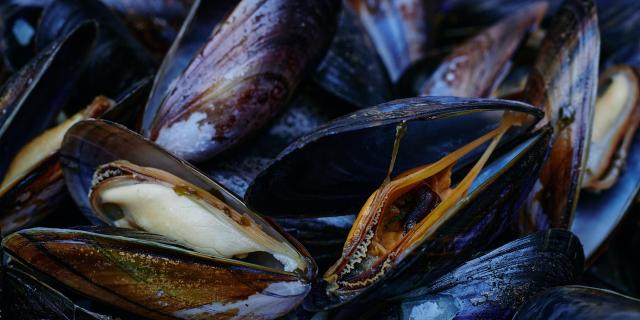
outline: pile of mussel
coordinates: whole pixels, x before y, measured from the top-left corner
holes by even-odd
[[[636,211],[640,179],[640,2],[628,0],[309,0],[139,0],[5,0],[0,3],[0,217],[2,263],[0,317],[7,319],[588,319],[640,318],[640,214]]]

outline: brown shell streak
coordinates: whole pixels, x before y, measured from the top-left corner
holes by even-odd
[[[527,32],[538,25],[544,16],[548,6],[546,2],[539,2],[526,7],[520,12],[506,18],[454,49],[452,53],[448,56],[431,76],[421,90],[421,94],[427,96],[449,96],[478,97],[489,96],[494,88],[506,74],[510,65],[509,60]]]
[[[260,292],[271,283],[279,281],[297,281],[293,276],[252,270],[240,267],[234,267],[215,261],[133,241],[124,241],[94,234],[69,230],[45,231],[14,234],[5,240],[4,247],[13,256],[71,288],[84,294],[101,300],[110,305],[142,315],[155,318],[174,319],[173,313],[185,309],[195,308],[215,302],[224,304],[243,300],[252,295]]]
[[[540,51],[524,92],[527,102],[544,110],[546,114],[546,121],[550,122],[554,130],[553,145],[548,159],[543,167],[538,184],[532,194],[521,224],[522,231],[544,230],[553,227],[568,228],[576,205],[584,165],[586,158],[597,88],[600,39],[597,22],[596,9],[594,1],[570,0],[565,3],[555,17],[541,46]]]
[[[210,38],[176,82],[161,105],[150,132],[150,138],[167,148],[162,130],[182,121],[187,121],[197,113],[203,113],[196,126],[210,126],[214,130],[209,130],[199,145],[194,141],[172,141],[180,136],[166,134],[171,146],[175,143],[194,144],[195,149],[187,152],[168,147],[170,151],[189,159],[201,160],[217,154],[267,123],[286,103],[309,68],[315,65],[330,42],[337,20],[337,6],[334,1],[294,1],[272,0],[268,1],[242,1],[222,24],[217,26]]]

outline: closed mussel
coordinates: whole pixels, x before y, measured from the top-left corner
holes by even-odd
[[[172,58],[189,61],[178,75],[173,71],[161,72],[156,80],[158,86],[171,82],[166,91],[153,89],[160,98],[152,96],[146,110],[143,126],[143,134],[173,153],[188,160],[205,160],[230,147],[250,134],[263,127],[284,106],[308,71],[312,71],[327,49],[336,26],[340,3],[334,0],[304,1],[287,1],[272,0],[265,2],[241,1],[222,22],[210,30],[210,36],[191,57],[170,53],[163,64],[172,64]],[[188,30],[192,20],[212,9],[212,4],[195,2],[191,17],[186,22],[177,41],[189,36]]]
[[[188,165],[142,137],[117,125],[98,120],[86,120],[75,125],[67,133],[61,152],[65,179],[74,199],[86,215],[94,222],[115,227],[142,230],[149,233],[110,228],[98,231],[34,229],[15,234],[4,241],[6,250],[32,268],[43,271],[46,266],[40,259],[29,259],[26,254],[35,243],[24,239],[41,239],[52,244],[70,238],[79,239],[74,248],[52,248],[46,255],[61,256],[66,263],[56,278],[66,286],[105,303],[136,314],[145,315],[153,309],[155,318],[172,317],[182,318],[229,315],[262,318],[272,318],[282,315],[299,304],[310,289],[310,282],[315,274],[315,265],[304,248],[270,223],[249,210],[233,195]],[[106,265],[103,276],[87,274],[84,256],[74,254],[95,248],[81,241],[104,243],[105,248],[118,247],[117,252],[102,255],[103,250],[97,250],[95,263]],[[134,256],[149,260],[132,261],[126,269],[116,259]],[[84,283],[78,283],[75,274],[83,275]],[[117,283],[128,278],[126,285]],[[102,290],[116,294],[101,294]],[[111,237],[115,231],[120,236]],[[170,300],[157,299],[166,296]]]
[[[401,292],[424,283],[467,255],[486,246],[511,227],[514,210],[532,185],[533,176],[546,155],[548,131],[544,130],[532,135],[527,134],[540,113],[528,105],[511,101],[436,97],[425,97],[395,101],[356,112],[331,122],[291,144],[270,167],[258,176],[244,196],[248,204],[261,212],[272,215],[289,216],[344,214],[361,210],[343,246],[342,256],[325,274],[308,304],[308,308],[319,309],[334,307],[366,293],[378,297]],[[518,145],[511,150],[506,145]]]

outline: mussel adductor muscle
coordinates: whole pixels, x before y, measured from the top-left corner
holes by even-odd
[[[510,319],[520,306],[532,297],[548,288],[572,283],[582,274],[584,262],[582,248],[578,239],[568,231],[553,229],[547,231],[543,231],[510,242],[494,250],[467,261],[450,272],[426,286],[401,295],[392,299],[386,308],[390,318],[408,319],[419,318],[427,319],[442,311],[441,316],[451,319]],[[432,304],[438,307],[434,309],[427,307]]]
[[[47,45],[56,38],[63,36],[81,24],[92,20],[98,27],[96,45],[88,60],[87,68],[82,72],[80,86],[69,107],[74,112],[81,106],[87,105],[96,95],[105,95],[109,97],[117,97],[139,81],[155,73],[155,63],[147,49],[140,44],[130,31],[112,11],[98,0],[77,1],[71,0],[55,0],[45,8],[40,19],[36,37],[36,43],[39,49]]]
[[[585,162],[587,157],[597,89],[600,42],[595,5],[592,0],[582,1],[570,0],[564,2],[551,24],[542,43],[536,62],[530,74],[524,93],[527,102],[544,110],[547,121],[551,123],[554,130],[553,146],[549,157],[541,173],[540,182],[533,193],[523,216],[521,228],[523,232],[546,229],[551,227],[568,228],[577,204]]]
[[[479,174],[466,195],[462,198],[422,234],[416,232],[415,242],[408,243],[406,250],[398,252],[400,246],[389,249],[382,257],[381,268],[370,271],[366,268],[370,256],[377,255],[376,250],[365,249],[364,258],[359,263],[358,252],[348,255],[353,245],[354,239],[363,227],[364,222],[356,220],[343,251],[343,256],[324,276],[327,286],[322,282],[305,303],[310,308],[322,309],[331,308],[350,301],[356,304],[370,303],[376,299],[393,297],[412,289],[426,285],[476,253],[499,245],[502,238],[513,226],[517,218],[515,213],[521,206],[532,187],[547,152],[550,133],[548,128],[532,135],[512,149],[498,157]],[[429,212],[427,216],[420,224],[421,228],[433,212]],[[362,244],[367,242],[356,242],[358,247]]]
[[[503,141],[509,141],[524,132],[543,114],[529,105],[517,102],[501,100],[446,97],[421,97],[398,100],[361,110],[335,120],[302,137],[287,147],[270,166],[255,179],[245,194],[245,203],[262,214],[277,216],[287,216],[341,214],[354,214],[385,178],[389,164],[397,124],[407,120],[407,132],[401,142],[396,164],[392,175],[435,161],[470,141],[497,127],[505,110],[525,114],[525,124],[508,132]],[[463,164],[478,156],[479,151],[474,151],[459,162]]]
[[[32,139],[50,126],[75,87],[77,78],[93,44],[96,32],[95,25],[91,23],[86,23],[71,31],[68,35],[57,40],[41,52],[25,66],[16,73],[5,83],[0,92],[0,152],[2,156],[0,160],[0,177],[4,175],[16,152]]]
[[[640,300],[611,291],[603,289],[580,286],[564,286],[550,289],[528,301],[517,313],[513,319],[517,320],[534,319],[547,319],[551,320],[560,319],[636,319],[640,317]]]
[[[211,157],[230,147],[265,125],[290,99],[307,72],[314,69],[327,49],[336,26],[339,9],[339,0],[298,1],[270,0],[265,2],[241,1],[222,23],[214,28],[209,39],[190,60],[189,64],[171,85],[156,112],[145,112],[145,123],[151,126],[142,128],[144,135],[179,156],[189,160],[203,160]]]
[[[3,240],[3,248],[11,257],[36,270],[47,274],[59,284],[109,305],[143,316],[160,319],[175,318],[187,319],[215,315],[234,315],[254,318],[271,319],[282,315],[300,303],[311,286],[304,277],[233,260],[206,256],[171,243],[167,240],[160,241],[158,236],[135,231],[106,229],[57,229],[37,228],[20,231],[11,235]]]

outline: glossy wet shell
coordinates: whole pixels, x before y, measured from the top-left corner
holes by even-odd
[[[554,131],[554,140],[550,156],[540,176],[540,185],[533,193],[521,226],[522,231],[542,230],[553,227],[566,228],[570,225],[580,191],[582,176],[590,139],[593,110],[596,99],[600,37],[597,24],[596,8],[593,1],[585,1],[571,0],[564,3],[547,31],[535,64],[530,74],[525,91],[525,100],[545,111],[546,119],[552,124]]]
[[[316,1],[289,1],[272,0],[264,2],[241,1],[224,22],[216,27],[207,41],[191,59],[188,67],[177,78],[156,112],[147,111],[145,123],[153,122],[143,130],[145,135],[175,154],[190,160],[205,160],[221,152],[262,127],[289,101],[299,83],[309,70],[314,68],[327,48],[337,23],[338,5],[336,0]]]
[[[397,123],[408,121],[407,132],[401,143],[393,176],[414,167],[435,161],[466,143],[497,127],[504,109],[531,115],[526,123],[531,124],[541,113],[528,105],[510,101],[455,98],[449,97],[422,97],[394,101],[370,108],[361,110],[335,120],[302,137],[287,147],[270,166],[255,179],[245,194],[245,202],[254,209],[266,215],[283,216],[317,215],[355,213],[385,177],[389,164]],[[508,134],[505,141],[509,141],[527,129],[527,125]],[[465,165],[469,159],[477,156],[477,151],[461,161]]]
[[[318,285],[307,300],[309,308],[331,308],[353,300],[355,304],[367,303],[395,296],[412,289],[428,284],[477,252],[493,248],[501,243],[501,239],[516,221],[516,212],[521,207],[535,180],[547,151],[549,135],[549,130],[544,130],[526,139],[516,147],[506,152],[484,169],[473,184],[467,195],[461,199],[449,210],[450,214],[438,221],[437,225],[431,228],[404,252],[397,254],[403,258],[390,260],[388,268],[381,278],[363,288],[339,288],[332,296],[326,295],[324,284]]]
[[[16,233],[4,239],[3,247],[11,256],[35,269],[52,277],[55,281],[84,294],[114,306],[140,315],[151,316],[158,319],[203,317],[208,318],[224,315],[234,315],[259,318],[273,318],[283,314],[301,301],[310,286],[293,274],[276,273],[265,269],[248,268],[244,264],[236,265],[231,260],[210,258],[170,244],[159,236],[121,229],[89,230],[31,229]],[[264,305],[271,305],[271,310],[263,311]]]
[[[390,302],[383,314],[389,313],[401,319],[422,318],[429,318],[438,315],[454,318],[510,319],[520,306],[532,297],[550,287],[572,283],[582,274],[584,258],[579,240],[571,233],[564,230],[552,229],[521,238],[508,243],[496,249],[464,263],[447,274],[425,287],[406,293]],[[375,313],[380,314],[380,310],[369,314],[372,319],[376,318]],[[434,305],[435,309],[428,307]]]

